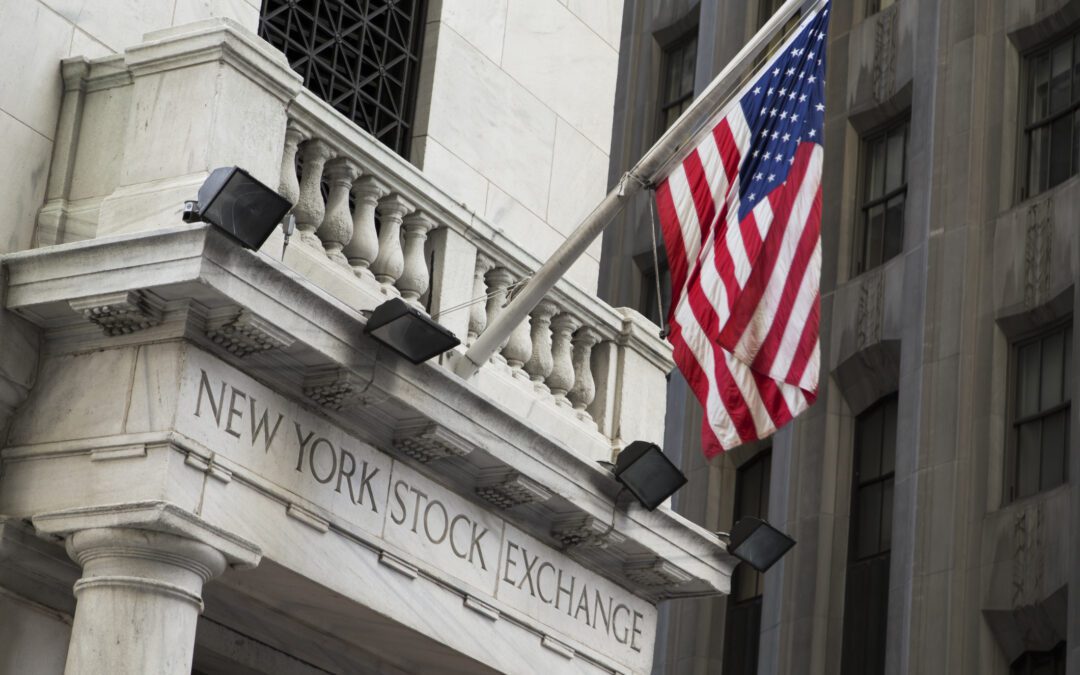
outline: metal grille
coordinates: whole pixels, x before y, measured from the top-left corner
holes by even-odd
[[[426,6],[425,0],[262,0],[259,35],[285,53],[292,68],[302,75],[308,89],[402,156],[408,156]]]

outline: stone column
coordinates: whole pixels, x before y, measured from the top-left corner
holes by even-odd
[[[400,294],[394,284],[404,271],[404,259],[401,238],[401,227],[404,216],[414,211],[415,207],[399,195],[392,194],[379,201],[377,209],[380,219],[379,246],[378,255],[371,265],[371,269],[377,281],[381,283],[385,291],[395,295]]]
[[[428,234],[437,224],[424,212],[415,212],[403,218],[404,242],[404,270],[396,283],[403,299],[418,308],[423,309],[419,299],[429,289],[430,275],[424,253],[424,247]]]
[[[353,192],[356,201],[354,212],[354,230],[352,238],[343,251],[356,276],[362,279],[367,279],[374,283],[376,278],[369,268],[378,255],[379,247],[375,216],[378,200],[388,194],[388,189],[371,176],[365,176],[354,183]]]
[[[63,537],[69,555],[83,567],[83,576],[73,585],[77,603],[65,669],[66,675],[89,675],[101,673],[153,673],[163,675],[187,675],[191,670],[197,619],[203,608],[201,593],[204,584],[222,573],[229,566],[254,567],[262,556],[257,546],[211,525],[176,506],[161,502],[136,503],[74,509],[35,516],[32,520],[39,533]]]
[[[349,158],[339,157],[329,161],[326,165],[324,173],[329,183],[329,197],[323,220],[316,233],[322,242],[328,259],[348,269],[350,265],[342,249],[352,240],[354,230],[352,216],[349,210],[349,196],[353,183],[361,173],[358,168]]]
[[[325,163],[334,156],[332,149],[321,140],[313,139],[305,142],[301,150],[303,163],[299,197],[292,213],[296,216],[298,231],[297,235],[300,242],[318,251],[323,251],[323,245],[314,232],[322,223],[326,207],[321,190],[321,182]]]

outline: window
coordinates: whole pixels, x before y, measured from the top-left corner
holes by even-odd
[[[258,34],[285,53],[292,68],[304,77],[304,86],[399,154],[407,155],[411,136],[420,51],[426,12],[424,0],[263,0]]]
[[[897,396],[893,394],[883,399],[856,418],[852,509],[850,521],[850,552],[847,572],[841,672],[845,675],[871,675],[884,672],[892,517],[897,415]]]
[[[1010,666],[1010,675],[1065,675],[1066,653],[1066,642],[1061,642],[1053,650],[1042,652],[1026,652]]]
[[[728,600],[724,647],[723,674],[728,675],[755,675],[757,670],[764,575],[742,563],[734,571],[731,593]],[[733,523],[746,516],[766,519],[769,494],[769,480],[771,468],[771,450],[764,450],[737,469],[736,482],[736,498]]]
[[[657,269],[653,264],[652,251],[642,254],[636,257],[641,271],[641,291],[638,306],[640,313],[660,326],[662,316],[666,317],[665,313],[668,309],[667,304],[671,298],[671,276],[668,268],[666,256],[662,251],[658,252],[657,261],[659,265],[659,287],[660,297],[657,296]]]
[[[870,16],[883,10],[891,6],[895,3],[895,0],[868,0],[867,5],[866,15]]]
[[[664,50],[663,58],[659,106],[660,111],[657,136],[662,135],[691,103],[694,97],[694,83],[697,47],[697,27],[674,42]]]
[[[1080,147],[1080,113],[1080,35],[1072,35],[1026,57],[1027,87],[1025,99],[1025,140],[1027,155],[1027,179],[1022,190],[1021,198],[1027,198],[1055,186],[1077,173]]]
[[[1065,483],[1067,477],[1072,371],[1072,330],[1070,321],[1038,336],[1017,343],[1014,349],[1011,456],[1008,493],[1011,500],[1023,498]]]
[[[906,153],[909,122],[905,121],[865,139],[861,170],[863,195],[855,240],[855,275],[860,274],[876,267],[902,252],[906,193]]]

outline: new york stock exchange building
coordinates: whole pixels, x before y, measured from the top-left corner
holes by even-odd
[[[661,600],[727,593],[734,562],[718,538],[666,508],[643,508],[602,465],[633,441],[662,442],[669,349],[650,320],[597,299],[598,241],[473,378],[461,378],[453,369],[527,275],[541,264],[606,191],[622,3],[502,2],[493,16],[466,2],[287,0],[97,0],[6,0],[0,3],[0,48],[8,65],[0,88],[2,309],[0,324],[0,669],[5,673],[636,673],[650,670]],[[218,167],[239,167],[292,203],[296,229],[287,246],[278,226],[257,252],[207,222],[183,222],[184,206]],[[411,317],[433,317],[463,344],[417,365],[365,331],[374,309],[394,300]]]

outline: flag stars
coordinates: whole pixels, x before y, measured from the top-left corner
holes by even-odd
[[[771,157],[771,153],[767,152],[763,155],[762,159],[766,161],[768,161]]]
[[[806,101],[807,97],[807,95],[805,94],[803,94],[799,96],[798,101],[801,103]]]
[[[788,115],[786,111],[780,114],[780,117],[783,121],[783,119],[787,119]]]
[[[760,173],[755,174],[754,179],[755,180],[759,181],[763,178],[763,174],[759,172]]]
[[[815,83],[817,78],[814,76],[812,75],[806,79],[811,84]]]
[[[779,76],[780,74],[780,67],[779,69],[778,67],[773,70],[773,75],[775,76]]]
[[[816,136],[816,132],[817,133],[815,129],[810,129],[808,135],[810,138],[814,138]]]
[[[761,87],[759,86],[760,87],[756,87],[753,89],[753,93],[756,97],[756,95],[760,95],[761,91]]]
[[[824,105],[820,102],[815,105],[815,110],[819,112],[823,112],[824,110]]]
[[[790,134],[786,133],[784,135],[783,133],[782,139],[785,143],[789,141],[790,139]]]
[[[790,120],[791,118],[791,122],[797,122],[799,118],[798,114],[792,114]]]
[[[795,74],[796,70],[793,66],[786,71],[786,76],[790,76]]]
[[[769,174],[768,179],[769,182],[774,182],[776,177],[775,174]]]

